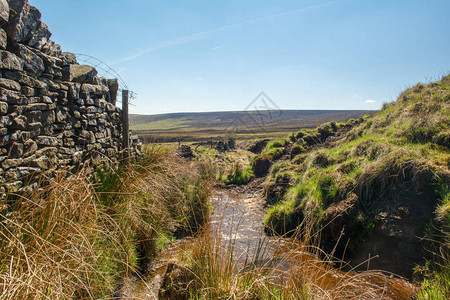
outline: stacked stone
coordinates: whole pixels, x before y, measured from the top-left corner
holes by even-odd
[[[51,34],[46,24],[41,23],[41,13],[26,0],[0,0],[0,186],[0,193],[11,192],[23,187],[31,178],[57,165],[65,165],[76,167],[88,159],[97,161],[102,159],[117,160],[121,144],[121,112],[116,106],[116,99],[118,88],[118,81],[97,77],[97,72],[94,67],[78,64],[74,54],[61,51],[61,47],[50,40]]]

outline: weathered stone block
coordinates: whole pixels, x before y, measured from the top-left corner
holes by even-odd
[[[76,57],[76,55],[72,53],[68,52],[62,52],[62,54],[58,57],[60,58],[62,62],[62,66],[66,66],[76,64],[74,65],[78,64]]]
[[[35,89],[31,87],[27,86],[21,86],[21,90],[22,94],[23,94],[28,97],[31,97],[35,95]]]
[[[23,159],[21,158],[17,159],[7,159],[2,163],[2,167],[3,169],[7,169],[14,168],[18,166],[22,163]]]
[[[38,168],[32,167],[19,167],[12,169],[5,172],[5,178],[9,181],[20,179],[24,179],[30,176],[39,174],[42,170]]]
[[[21,181],[17,181],[13,182],[9,182],[5,184],[5,190],[9,193],[14,193],[18,192],[23,185],[23,182]]]
[[[35,46],[38,41],[43,39],[42,44],[46,42],[50,38],[51,34],[48,30],[43,30],[43,28],[41,20],[41,14],[38,9],[30,5],[28,1],[20,0],[9,0],[10,10],[10,15],[8,24],[4,27],[12,41],[28,44],[32,39]]]
[[[54,123],[56,121],[56,117],[54,109],[49,111],[44,111],[42,114],[42,124],[44,125],[48,125]]]
[[[62,51],[60,45],[54,43],[53,41],[49,40],[42,48],[41,50],[46,54],[50,56],[57,57],[58,57],[61,55]]]
[[[97,75],[97,72],[95,68],[91,66],[85,65],[79,65],[71,64],[73,65],[65,66],[63,69],[63,75],[62,79],[65,81],[69,81],[81,83],[85,83],[92,82],[93,78]]]
[[[12,124],[12,120],[11,119],[9,116],[0,116],[0,128],[5,127],[7,127],[11,125]]]
[[[17,158],[21,158],[23,154],[24,146],[22,143],[14,142],[11,146],[9,152],[9,157],[12,158],[16,159]]]
[[[58,149],[55,147],[45,147],[36,151],[35,153],[37,157],[46,156],[50,157],[54,155],[58,152]]]
[[[63,111],[59,109],[57,109],[56,112],[56,122],[63,123],[65,123],[68,118],[70,118],[70,115],[66,112]]]
[[[0,146],[4,146],[9,144],[10,142],[11,144],[11,135],[7,134],[0,137]]]
[[[60,143],[56,137],[42,136],[38,136],[36,141],[39,146],[55,147],[60,145]]]
[[[8,90],[1,87],[0,88],[0,101],[6,102],[9,104],[18,105],[22,105],[26,103],[26,98],[22,96],[19,92]]]
[[[81,119],[81,115],[79,111],[73,111],[73,114],[76,119]]]
[[[9,18],[9,5],[7,1],[5,0],[0,0],[0,25],[1,25],[8,22]]]
[[[43,125],[39,122],[35,122],[33,123],[29,123],[28,126],[28,130],[33,131],[34,131],[38,132],[42,126]]]
[[[5,31],[1,28],[0,29],[0,49],[2,50],[6,49],[7,43],[7,35]],[[1,1],[3,0],[0,0]]]
[[[75,143],[73,139],[69,138],[65,138],[63,141],[64,148],[65,147],[74,147]]]
[[[36,136],[38,135],[33,132],[27,131],[21,131],[20,137],[18,141],[23,143],[27,140]]]
[[[22,130],[26,130],[27,128],[27,118],[23,115],[21,115],[13,119],[12,126],[10,126],[14,129]]]
[[[12,80],[5,78],[0,78],[0,87],[14,91],[21,91],[21,87],[19,83],[13,80]]]
[[[81,91],[82,93],[87,95],[87,97],[97,96],[101,96],[107,94],[109,91],[107,87],[103,85],[98,85],[86,84],[86,83],[81,86]]]
[[[88,107],[87,108],[87,113],[90,114],[97,113],[98,109],[94,106],[90,106]]]
[[[8,51],[4,50],[0,50],[0,69],[14,70],[18,71],[22,71],[23,69],[24,62],[18,57],[14,54]]]
[[[40,111],[26,111],[24,114],[27,118],[28,123],[37,123],[41,122],[42,118],[42,112]]]
[[[48,104],[42,103],[32,103],[34,104],[29,104],[26,106],[26,110],[29,111],[44,111],[49,110]]]
[[[26,43],[30,46],[37,49],[42,49],[49,41],[50,35],[51,37],[51,32],[49,31],[48,26],[44,23],[41,22],[39,26],[33,33],[31,36],[31,39]]]
[[[117,93],[119,88],[119,84],[117,79],[109,79],[107,83],[109,90],[109,99],[107,99],[111,104],[115,106],[116,105],[117,97]]]
[[[40,76],[45,69],[43,60],[26,46],[21,44],[16,44],[11,48],[13,52],[13,53],[17,55],[23,62],[23,69],[33,76],[36,77]]]
[[[80,98],[78,99],[76,99],[75,103],[79,106],[84,106],[85,104],[84,100]]]
[[[8,103],[4,102],[0,102],[0,115],[3,115],[7,114],[8,110]]]

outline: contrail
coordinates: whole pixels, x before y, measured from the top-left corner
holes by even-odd
[[[323,6],[329,5],[333,3],[342,1],[344,0],[334,0],[302,8],[261,17],[232,24],[196,33],[187,35],[180,37],[158,42],[151,44],[144,48],[138,48],[134,54],[127,57],[111,63],[108,65],[114,65],[130,61],[140,57],[151,51],[168,47],[187,43],[208,37],[212,33],[221,31],[260,21],[272,18],[293,14],[307,10]]]

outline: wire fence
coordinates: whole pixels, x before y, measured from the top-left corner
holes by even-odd
[[[108,79],[117,79],[119,84],[117,102],[122,103],[121,98],[122,99],[121,95],[123,90],[129,90],[129,97],[130,101],[129,105],[135,106],[131,101],[137,99],[137,93],[130,90],[125,82],[118,72],[116,71],[104,62],[90,55],[78,53],[76,53],[78,63],[86,65],[90,65],[96,68],[99,77],[102,77]]]

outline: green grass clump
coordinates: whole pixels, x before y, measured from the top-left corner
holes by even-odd
[[[234,168],[232,169],[230,174],[226,175],[222,175],[220,179],[223,182],[227,185],[235,184],[237,185],[241,185],[246,184],[254,177],[253,172],[250,166],[246,168],[242,168],[240,164],[235,164]]]
[[[265,150],[262,152],[264,153],[271,150],[271,149],[276,148],[280,148],[285,146],[289,143],[290,139],[288,138],[283,138],[276,140],[272,141],[267,144]]]

